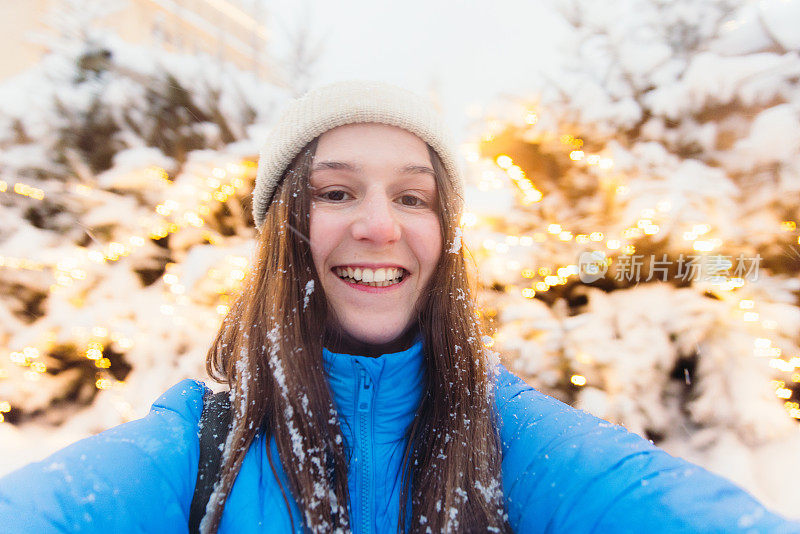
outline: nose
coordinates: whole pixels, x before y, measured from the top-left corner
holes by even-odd
[[[400,225],[390,199],[374,196],[365,198],[359,207],[356,218],[353,222],[351,229],[354,238],[361,241],[369,241],[379,245],[383,245],[395,242],[400,239],[401,231]]]

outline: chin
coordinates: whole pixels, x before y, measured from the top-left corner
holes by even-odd
[[[405,332],[407,325],[401,324],[394,325],[377,329],[364,328],[363,321],[356,325],[345,325],[344,330],[351,336],[360,342],[372,344],[381,344],[393,341],[399,337]]]
[[[355,332],[348,329],[348,333],[359,341],[371,344],[381,344],[388,343],[399,337],[402,333],[404,329],[399,329],[397,330],[376,332],[372,331],[364,332]]]

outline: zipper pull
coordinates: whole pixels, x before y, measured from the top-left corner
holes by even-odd
[[[358,412],[368,412],[371,406],[372,394],[371,396],[372,387],[369,375],[363,367],[360,367],[360,384],[358,398]]]

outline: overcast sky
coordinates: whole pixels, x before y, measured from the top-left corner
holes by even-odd
[[[286,51],[282,28],[296,28],[299,23],[310,25],[314,38],[322,42],[323,52],[316,69],[315,85],[351,78],[377,79],[394,83],[422,93],[433,91],[439,96],[441,107],[458,140],[465,140],[469,105],[484,104],[502,93],[525,92],[538,67],[552,60],[559,40],[564,36],[563,26],[551,12],[541,7],[544,2],[503,0],[490,2],[465,2],[434,0],[404,0],[400,2],[384,2],[372,0],[321,1],[317,0],[268,0],[269,12],[272,17],[275,37],[275,52],[280,55]]]

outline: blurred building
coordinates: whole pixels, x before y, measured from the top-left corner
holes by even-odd
[[[256,73],[261,77],[280,84],[276,70],[268,53],[270,41],[266,23],[267,15],[263,0],[126,0],[121,10],[102,19],[99,23],[112,29],[123,38],[131,42],[161,46],[167,50],[188,53],[204,52],[221,61],[229,62]],[[0,42],[5,53],[0,61],[0,79],[16,74],[39,59],[45,47],[34,36],[55,31],[47,21],[53,9],[64,5],[64,0],[2,0],[0,4]]]

